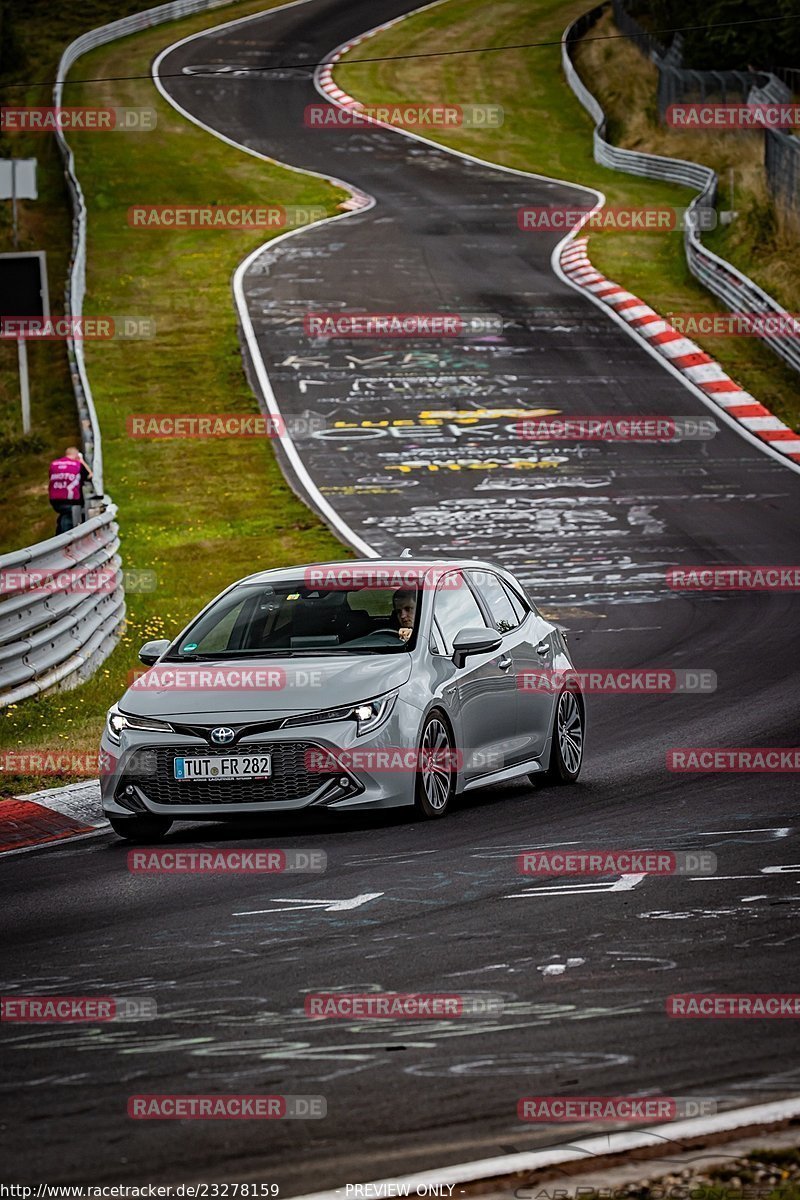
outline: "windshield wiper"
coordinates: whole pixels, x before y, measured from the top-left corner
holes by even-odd
[[[184,662],[205,662],[226,661],[256,657],[266,657],[270,656],[289,657],[295,656],[293,651],[272,650],[252,651],[218,652],[212,655],[190,654],[183,654],[163,659],[162,661],[179,663]]]

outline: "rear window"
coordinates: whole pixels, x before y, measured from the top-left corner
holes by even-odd
[[[483,571],[469,571],[467,574],[487,605],[494,624],[499,632],[506,633],[518,627],[522,619],[518,610],[512,602],[511,596],[501,581],[496,575]]]
[[[518,624],[522,622],[531,610],[526,601],[522,599],[516,591],[502,580],[500,580],[501,585],[508,596],[514,610],[517,616]]]
[[[463,575],[458,572],[445,575],[437,587],[434,609],[434,618],[447,655],[453,654],[453,640],[462,629],[476,626],[486,628],[486,622],[476,599]]]

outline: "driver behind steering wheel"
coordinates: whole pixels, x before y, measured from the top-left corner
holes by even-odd
[[[405,588],[400,588],[393,594],[393,601],[392,628],[395,628],[401,640],[408,641],[413,631],[417,604],[416,590]]]

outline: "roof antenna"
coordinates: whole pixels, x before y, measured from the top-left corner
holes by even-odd
[[[412,552],[410,547],[405,547],[400,555],[400,559],[408,559],[412,558]]]

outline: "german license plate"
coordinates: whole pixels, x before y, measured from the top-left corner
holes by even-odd
[[[259,754],[261,755],[175,757],[174,762],[174,777],[178,780],[199,780],[262,779],[271,777],[271,754]]]

